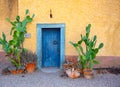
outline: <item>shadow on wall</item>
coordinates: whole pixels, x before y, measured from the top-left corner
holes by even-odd
[[[10,22],[9,24],[6,20],[6,18],[10,18],[11,20],[15,19],[15,18],[18,13],[18,0],[0,0],[0,29],[2,32],[1,31],[0,34],[1,37],[3,31],[4,32],[5,32],[6,36],[7,34],[7,39],[10,39],[10,34],[9,36],[10,28]],[[1,50],[1,45],[0,47],[0,52]]]

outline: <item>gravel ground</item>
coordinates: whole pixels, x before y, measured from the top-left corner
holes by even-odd
[[[60,76],[64,73],[62,71],[51,73],[46,73],[38,70],[31,74],[27,74],[13,75],[3,75],[1,74],[2,70],[3,69],[9,65],[7,64],[3,64],[1,61],[0,63],[0,87],[120,87],[120,74],[118,75],[108,73],[106,74],[95,74],[94,78],[89,80],[86,79],[81,77],[81,78],[76,79],[72,79],[68,77],[65,76],[63,77]]]
[[[110,74],[95,74],[95,77],[93,79],[89,80],[82,78],[82,77],[77,79],[73,79],[66,77],[61,77],[62,72],[60,71],[56,73],[46,73],[41,71],[37,71],[31,74],[27,74],[15,75],[0,75],[0,87],[120,87],[120,75]]]

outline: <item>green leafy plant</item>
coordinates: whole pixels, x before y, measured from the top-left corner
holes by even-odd
[[[79,64],[80,65],[82,69],[87,68],[88,68],[92,69],[94,64],[98,64],[99,62],[95,59],[97,54],[99,51],[104,45],[105,44],[101,43],[97,46],[99,47],[96,47],[97,37],[95,34],[94,37],[90,39],[89,36],[90,36],[90,32],[91,24],[89,24],[86,28],[86,34],[83,36],[81,33],[81,39],[77,42],[73,43],[75,42],[70,42],[70,44],[72,44],[76,50],[78,54],[78,58]],[[84,50],[83,44],[85,44],[85,48]]]
[[[21,53],[26,51],[27,50],[23,47],[23,43],[25,39],[24,35],[26,34],[24,33],[27,33],[26,27],[28,23],[32,22],[35,15],[33,14],[31,18],[30,15],[29,10],[26,10],[25,16],[23,20],[20,19],[20,16],[16,16],[16,20],[15,21],[11,21],[8,17],[6,20],[12,25],[11,29],[10,34],[12,37],[12,39],[8,41],[7,42],[5,33],[2,33],[2,37],[0,37],[0,45],[2,45],[3,50],[4,50],[12,64],[17,68],[21,66],[22,66],[21,59]]]

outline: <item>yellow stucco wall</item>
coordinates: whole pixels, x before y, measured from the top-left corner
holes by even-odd
[[[3,31],[7,36],[7,39],[10,39],[10,33],[9,35],[11,25],[9,25],[11,24],[6,21],[6,18],[11,18],[9,19],[14,20],[16,16],[18,13],[18,1],[16,0],[0,0],[0,35],[1,37]],[[0,45],[0,50],[1,52],[2,48]]]
[[[77,54],[75,50],[69,43],[69,41],[78,41],[81,33],[85,33],[85,28],[90,22],[92,25],[91,31],[92,35],[97,35],[98,37],[98,43],[101,42],[105,43],[104,44],[104,48],[100,51],[99,55],[104,56],[120,56],[120,41],[119,43],[120,37],[120,0],[18,0],[18,14],[22,16],[23,18],[25,10],[29,8],[30,12],[35,14],[35,17],[33,22],[27,26],[28,30],[28,33],[31,33],[31,38],[26,39],[24,45],[29,49],[36,51],[36,24],[39,23],[65,23],[66,25],[66,44],[65,42],[66,55],[75,55]],[[50,15],[50,9],[51,9],[53,14],[53,18],[50,18],[49,13]]]

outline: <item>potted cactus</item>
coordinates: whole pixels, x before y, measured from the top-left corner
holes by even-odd
[[[13,65],[9,67],[8,70],[13,74],[19,74],[23,72],[24,71],[24,67],[21,62],[21,54],[20,56],[21,51],[24,51],[24,48],[21,48],[20,45],[19,41],[17,37],[13,37],[13,39],[9,41],[6,40],[6,36],[3,32],[2,34],[2,38],[0,38],[0,44],[1,44],[4,51],[5,51],[6,55],[12,64]],[[13,36],[15,36],[14,34]]]
[[[8,17],[7,20],[12,26],[10,33],[10,34],[12,38],[12,39],[8,41],[6,40],[6,36],[3,32],[2,35],[2,37],[0,37],[0,46],[1,44],[4,51],[5,51],[6,55],[12,64],[13,66],[9,68],[10,72],[14,72],[15,75],[15,71],[19,74],[18,70],[19,71],[21,71],[21,72],[24,71],[24,66],[22,62],[21,61],[21,53],[25,52],[26,49],[23,47],[23,43],[25,39],[25,38],[24,36],[26,32],[27,34],[26,28],[27,24],[31,22],[32,22],[34,15],[34,13],[32,17],[29,16],[29,10],[26,10],[25,18],[22,20],[20,20],[20,16],[16,16],[16,20],[12,22]],[[21,70],[22,68],[22,71]]]
[[[99,51],[103,46],[103,43],[101,43],[97,46],[99,47],[96,47],[97,37],[95,34],[93,38],[89,38],[90,33],[90,29],[91,25],[90,23],[86,28],[86,34],[84,37],[81,33],[81,38],[78,42],[74,43],[75,42],[70,42],[70,44],[72,44],[75,48],[78,54],[78,59],[79,65],[80,65],[82,70],[83,70],[84,77],[89,79],[90,78],[94,77],[93,76],[93,68],[94,64],[98,64],[99,63],[96,59],[96,56]],[[85,47],[83,47],[83,44],[85,44]],[[83,49],[84,48],[86,49]]]

